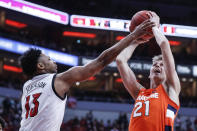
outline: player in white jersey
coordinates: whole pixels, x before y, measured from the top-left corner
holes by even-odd
[[[57,73],[57,67],[56,63],[38,49],[31,49],[24,53],[20,60],[22,68],[24,73],[30,77],[31,79],[26,82],[23,87],[23,93],[21,102],[22,106],[22,119],[21,124],[20,131],[59,131],[63,118],[65,109],[66,99],[66,94],[71,86],[76,82],[85,80],[92,76],[103,69],[107,65],[112,62],[121,51],[129,45],[133,41],[142,37],[147,34],[146,29],[154,26],[154,22],[147,20],[140,25],[131,33],[112,47],[106,50],[99,56],[95,59],[89,63],[83,66],[77,66],[70,69],[66,71],[61,73]]]
[[[21,123],[22,127],[21,130],[28,131],[29,131],[29,129],[33,131],[38,129],[42,129],[43,130],[47,128],[50,131],[55,131],[60,128],[63,117],[64,111],[65,109],[66,99],[67,98],[63,99],[60,97],[58,98],[55,93],[54,86],[53,87],[54,83],[55,74],[44,74],[42,75],[38,75],[33,78],[25,83],[23,88],[22,105],[22,118],[26,119],[22,119]],[[38,107],[39,109],[39,117],[35,117],[38,115]]]

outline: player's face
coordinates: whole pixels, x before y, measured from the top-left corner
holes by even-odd
[[[51,59],[50,57],[45,55],[46,54],[41,54],[39,59],[38,62],[42,63],[44,67],[43,70],[44,70],[48,73],[57,73],[57,67],[56,62]]]
[[[166,78],[166,76],[162,60],[158,60],[158,61],[153,62],[153,64],[150,71],[150,76],[149,76],[151,80],[152,80],[162,83]]]

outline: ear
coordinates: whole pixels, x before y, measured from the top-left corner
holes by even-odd
[[[44,64],[39,62],[37,65],[37,68],[41,70],[43,70],[45,68]]]
[[[150,72],[148,78],[151,79],[151,74]]]

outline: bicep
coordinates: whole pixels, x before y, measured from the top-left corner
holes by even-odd
[[[122,63],[118,64],[118,69],[120,73],[121,77],[123,81],[123,83],[126,88],[130,94],[134,99],[136,99],[140,89],[144,87],[143,86],[137,82],[137,80],[134,73],[133,72],[130,68],[127,63]]]
[[[181,88],[180,81],[176,71],[175,71],[173,72],[172,73],[170,77],[168,75],[167,78],[167,83],[171,85],[172,89],[173,87],[177,94],[179,94],[181,90]]]
[[[175,67],[175,64],[173,55],[170,48],[168,40],[166,40],[162,43],[161,48],[162,54],[163,58],[162,56],[163,59],[165,72],[166,74],[167,83],[170,84],[170,87],[173,87],[177,94],[179,94],[181,89],[180,85],[180,81],[177,74]]]

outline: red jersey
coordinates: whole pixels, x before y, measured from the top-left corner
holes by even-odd
[[[129,131],[173,131],[174,120],[180,107],[174,102],[171,100],[162,86],[158,86],[157,88],[153,89],[141,89],[135,102],[135,103],[131,116],[129,127]]]

